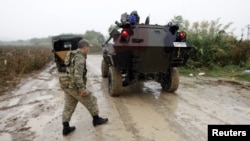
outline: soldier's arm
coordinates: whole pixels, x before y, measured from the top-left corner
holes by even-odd
[[[84,58],[77,55],[74,61],[75,62],[74,69],[74,77],[76,86],[79,88],[79,91],[82,91],[86,89],[86,87],[83,80],[83,75],[85,63],[85,60],[83,59]]]

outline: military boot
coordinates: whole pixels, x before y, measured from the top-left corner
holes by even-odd
[[[93,116],[93,125],[95,126],[103,124],[108,122],[108,118],[103,118],[98,116],[98,115],[94,115],[96,116]]]
[[[69,124],[69,122],[63,122],[63,135],[65,136],[74,131],[75,129],[75,127],[74,126],[70,127]]]

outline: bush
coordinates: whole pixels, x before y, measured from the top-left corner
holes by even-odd
[[[188,41],[192,44],[193,47],[190,53],[190,59],[187,66],[191,68],[195,68],[206,67],[211,69],[217,66],[223,67],[229,65],[237,65],[243,67],[247,64],[246,63],[250,58],[250,41],[239,41],[233,36],[232,32],[227,32],[232,23],[227,23],[229,24],[224,25],[220,23],[220,19],[209,21],[195,22],[191,24],[188,20],[184,20],[181,16],[176,16],[171,22],[178,22],[181,26],[180,30],[184,30],[187,34]]]
[[[250,42],[248,41],[242,41],[244,42],[240,42],[236,45],[238,46],[233,46],[230,52],[231,60],[232,58],[232,63],[235,65],[246,66],[248,60],[250,60]]]

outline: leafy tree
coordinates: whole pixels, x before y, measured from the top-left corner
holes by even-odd
[[[86,31],[83,35],[83,38],[88,40],[93,46],[94,47],[90,50],[93,52],[97,52],[101,51],[101,45],[104,41],[104,39],[105,39],[103,34],[99,32],[92,30],[88,30],[90,31]]]
[[[182,27],[184,23],[184,20],[182,16],[178,15],[179,16],[174,16],[174,17],[171,21],[172,23],[181,25]]]

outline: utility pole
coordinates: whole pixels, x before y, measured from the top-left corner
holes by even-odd
[[[241,31],[241,40],[245,40],[243,39],[244,37],[244,28],[242,28]]]
[[[247,30],[248,28],[247,33],[247,40],[250,40],[250,25],[247,25]]]

